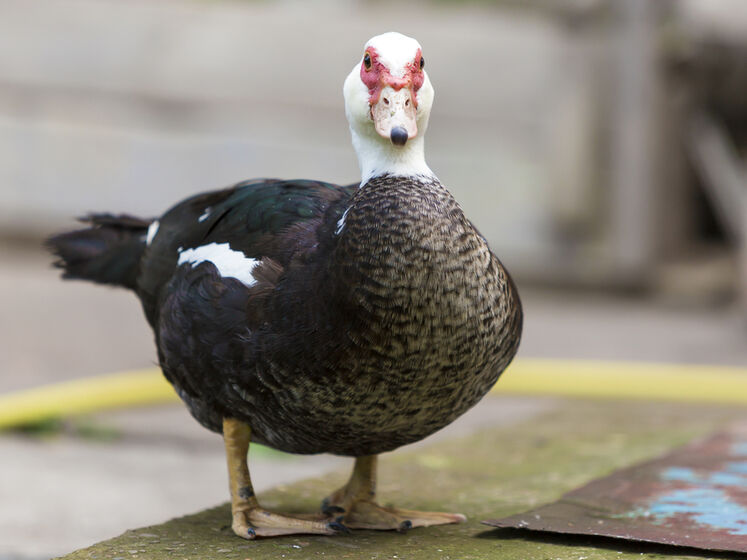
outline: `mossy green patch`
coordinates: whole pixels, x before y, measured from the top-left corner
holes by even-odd
[[[437,443],[422,450],[385,455],[379,466],[379,501],[408,508],[462,512],[470,521],[460,525],[415,529],[407,533],[361,531],[335,537],[299,536],[245,542],[231,534],[228,504],[159,525],[131,531],[121,536],[65,556],[66,560],[107,559],[213,558],[262,560],[267,558],[432,559],[542,559],[579,560],[664,558],[667,551],[617,542],[612,544],[584,539],[532,537],[512,532],[494,531],[480,524],[480,520],[514,514],[556,499],[569,490],[625,466],[659,455],[746,413],[744,409],[707,406],[691,406],[632,401],[568,401],[550,413],[518,425],[483,431],[469,437]],[[348,473],[337,473],[275,489],[259,497],[264,506],[284,512],[311,512],[317,509],[323,497],[342,484]],[[675,558],[687,557],[673,551]]]
[[[25,436],[43,439],[50,439],[64,434],[69,436],[78,437],[89,441],[108,442],[115,441],[121,437],[121,433],[118,429],[107,426],[86,416],[71,419],[53,418],[48,418],[20,425],[10,430]]]

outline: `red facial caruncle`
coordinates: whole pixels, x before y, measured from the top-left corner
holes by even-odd
[[[406,64],[403,77],[394,77],[390,71],[379,59],[379,55],[374,47],[368,47],[365,52],[363,60],[361,64],[360,77],[369,90],[369,103],[372,107],[378,102],[382,89],[388,85],[396,91],[406,87],[410,90],[413,105],[417,108],[417,92],[423,84],[424,80],[423,65],[423,59],[420,48],[418,49],[413,60]]]

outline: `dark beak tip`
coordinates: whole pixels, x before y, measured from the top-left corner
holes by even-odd
[[[406,129],[398,126],[393,128],[390,134],[390,138],[393,144],[400,146],[404,146],[409,137],[408,133]]]

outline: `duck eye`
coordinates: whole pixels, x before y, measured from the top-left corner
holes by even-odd
[[[419,64],[420,71],[421,70],[424,68],[425,60],[424,62],[424,57],[421,56]]]
[[[364,66],[366,70],[370,70],[372,66],[372,61],[369,53],[367,52],[366,52],[363,59]]]

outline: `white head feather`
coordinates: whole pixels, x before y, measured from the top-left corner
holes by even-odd
[[[373,177],[385,174],[410,176],[415,175],[434,176],[424,159],[424,137],[434,96],[434,89],[425,71],[424,82],[417,92],[417,108],[416,119],[418,131],[417,136],[408,140],[404,146],[396,146],[388,139],[376,132],[371,115],[370,96],[368,88],[362,81],[360,75],[362,58],[346,78],[343,89],[346,113],[351,132],[353,145],[358,157],[363,184]],[[392,76],[401,77],[405,75],[407,64],[412,62],[420,46],[416,40],[396,32],[389,32],[372,38],[366,43],[365,48],[372,47],[376,49],[380,62],[386,66]]]

